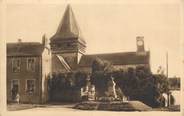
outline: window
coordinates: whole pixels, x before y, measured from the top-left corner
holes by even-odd
[[[28,58],[27,61],[27,70],[30,71],[35,71],[35,58]]]
[[[31,94],[33,94],[35,90],[35,80],[26,80],[26,93]]]
[[[18,91],[18,87],[19,83],[17,79],[13,79],[12,81],[11,79],[11,89],[15,89],[15,87]]]
[[[20,72],[20,67],[21,63],[20,58],[13,58],[12,61],[12,71],[15,72]]]

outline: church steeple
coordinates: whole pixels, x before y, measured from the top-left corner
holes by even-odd
[[[51,37],[50,42],[51,47],[52,55],[57,55],[63,58],[69,66],[72,69],[76,69],[77,65],[79,62],[81,57],[85,52],[86,47],[86,43],[81,34],[81,32],[76,20],[74,14],[70,5],[67,5],[67,7],[65,11],[62,19],[55,34]]]
[[[70,5],[68,4],[63,16],[63,17],[54,36],[50,39],[54,40],[67,39],[69,39],[74,38],[81,42],[82,44],[86,44],[86,43],[81,34],[81,32],[76,20],[75,16],[72,9]]]

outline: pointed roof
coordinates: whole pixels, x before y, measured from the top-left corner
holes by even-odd
[[[62,19],[59,25],[56,33],[51,39],[62,39],[75,38],[79,39],[81,42],[85,43],[85,42],[82,37],[81,34],[81,32],[76,20],[74,14],[70,5],[67,5],[67,7],[65,11]]]

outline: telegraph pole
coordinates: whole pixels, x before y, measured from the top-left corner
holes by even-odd
[[[168,79],[168,50],[166,53],[166,76]]]
[[[166,53],[166,76],[168,80],[168,50]],[[168,108],[170,105],[170,90],[168,94],[167,92],[168,100]]]

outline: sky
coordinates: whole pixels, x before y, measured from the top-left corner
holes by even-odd
[[[171,0],[167,0],[173,2],[157,2],[153,3],[145,2],[131,2],[134,0],[124,0],[127,2],[110,2],[106,3],[101,1],[93,3],[85,2],[80,3],[76,2],[65,2],[57,3],[59,2],[50,3],[32,4],[28,3],[24,4],[17,4],[9,2],[7,6],[6,13],[6,39],[7,42],[15,42],[19,39],[22,39],[23,42],[33,41],[37,42],[41,42],[42,36],[44,33],[49,38],[54,35],[56,31],[60,21],[62,17],[67,4],[70,3],[83,36],[87,44],[86,54],[101,53],[110,53],[119,52],[136,51],[136,36],[144,36],[145,46],[146,50],[150,50],[151,54],[151,67],[154,74],[160,65],[164,68],[166,68],[166,52],[168,52],[169,62],[169,76],[180,76],[180,71],[179,66],[181,63],[180,57],[181,35],[181,7],[179,2],[174,2]]]

